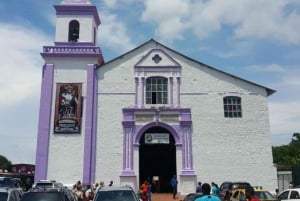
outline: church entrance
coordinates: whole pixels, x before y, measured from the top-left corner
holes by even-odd
[[[159,127],[154,127],[149,129],[145,132],[141,138],[140,142],[139,153],[139,167],[140,185],[146,180],[152,183],[152,187],[153,192],[164,193],[168,193],[172,192],[170,181],[173,175],[176,174],[176,152],[175,141],[172,135],[166,129]]]

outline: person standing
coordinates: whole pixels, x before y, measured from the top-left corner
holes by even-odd
[[[212,195],[210,194],[211,188],[211,187],[208,183],[204,183],[202,186],[202,190],[203,196],[200,197],[195,200],[196,201],[221,201],[221,200],[218,196]]]
[[[213,195],[219,196],[219,188],[217,184],[213,182],[211,184],[211,190]]]
[[[173,198],[174,199],[176,199],[177,189],[178,181],[176,175],[173,175],[173,177],[170,182],[172,188]]]
[[[147,190],[147,194],[148,200],[149,201],[153,200],[151,199],[152,193],[152,186],[151,182],[148,182]]]
[[[196,188],[196,193],[202,193],[202,184],[199,180],[197,187]]]

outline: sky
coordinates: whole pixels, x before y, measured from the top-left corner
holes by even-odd
[[[97,44],[102,50],[106,62],[152,39],[155,40],[182,54],[220,70],[275,90],[277,92],[268,97],[271,138],[272,146],[286,145],[291,141],[293,133],[300,132],[300,10],[300,0],[228,0],[224,1],[216,0],[90,0],[98,9],[101,22],[98,32],[98,40]],[[40,54],[44,45],[54,45],[55,27],[55,10],[53,5],[61,4],[61,0],[0,0],[0,58],[1,62],[0,73],[0,155],[4,156],[14,164],[21,163],[34,164],[36,147],[41,81],[43,61]]]

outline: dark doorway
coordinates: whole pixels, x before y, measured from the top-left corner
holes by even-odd
[[[169,131],[163,128],[159,127],[153,127],[155,128],[148,129],[143,135],[140,141],[139,154],[139,167],[140,185],[146,180],[152,183],[152,187],[153,192],[168,193],[173,192],[170,185],[170,181],[173,175],[176,174],[176,151],[175,142],[173,136],[169,132]],[[168,137],[169,143],[163,142],[158,142],[154,141],[153,143],[149,143],[149,139],[145,138],[145,136],[149,137],[153,134],[162,134]]]

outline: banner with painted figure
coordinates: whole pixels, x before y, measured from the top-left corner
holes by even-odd
[[[82,103],[81,105],[82,89],[82,83],[57,83],[56,88],[56,98],[54,124],[55,122],[54,129],[54,134],[79,134],[81,130],[81,111]]]

